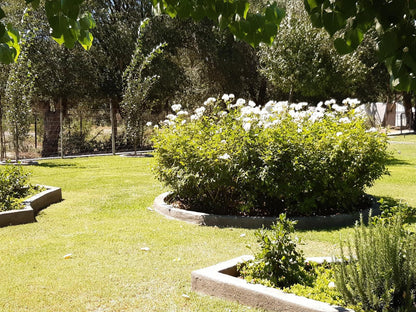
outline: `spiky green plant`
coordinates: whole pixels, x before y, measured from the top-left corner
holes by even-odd
[[[415,302],[416,280],[416,238],[414,234],[405,229],[402,214],[398,214],[389,218],[371,218],[367,227],[362,220],[355,226],[353,240],[347,244],[348,257],[345,257],[344,249],[341,245],[341,254],[343,261],[336,271],[336,284],[347,303],[361,305],[365,311],[416,311]]]

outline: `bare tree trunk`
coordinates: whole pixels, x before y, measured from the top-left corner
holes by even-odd
[[[404,92],[403,95],[403,103],[405,111],[406,121],[406,127],[407,129],[411,129],[412,125],[412,101],[411,103],[412,97],[412,93],[408,92]]]
[[[15,156],[15,161],[18,162],[19,158],[19,132],[17,124],[15,127],[15,140],[14,144]]]
[[[5,146],[4,137],[3,120],[3,114],[1,98],[0,99],[0,155],[1,161],[3,161],[5,157]]]
[[[58,152],[60,125],[60,116],[59,107],[58,103],[55,103],[55,108],[53,111],[49,103],[44,103],[43,107],[44,115],[44,130],[42,152],[42,157],[58,156]]]

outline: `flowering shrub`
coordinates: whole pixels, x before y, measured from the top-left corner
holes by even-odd
[[[322,215],[359,210],[364,205],[364,190],[385,172],[385,164],[388,157],[386,137],[374,130],[366,130],[364,114],[355,108],[358,101],[347,99],[340,106],[332,100],[313,107],[306,103],[290,104],[286,102],[269,102],[262,108],[251,101],[247,102],[243,99],[235,99],[233,95],[225,95],[220,99],[210,98],[192,113],[182,110],[180,105],[173,105],[173,111],[156,131],[153,141],[156,149],[156,172],[159,179],[173,190],[173,199],[194,210],[223,214],[278,215],[284,211],[289,215]]]

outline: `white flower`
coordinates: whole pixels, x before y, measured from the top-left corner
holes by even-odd
[[[177,116],[172,114],[169,114],[165,117],[170,120],[175,120]]]
[[[228,96],[230,100],[234,100],[235,99],[235,95],[231,93],[231,94],[228,95]]]
[[[337,132],[336,135],[337,137],[342,135],[344,133],[342,132]]]
[[[251,129],[251,123],[244,123],[243,125],[243,129],[247,132]]]
[[[328,106],[332,106],[330,105],[336,104],[336,100],[334,99],[329,100],[325,101],[325,105]]]
[[[183,110],[179,111],[177,113],[178,116],[184,115],[182,116],[187,116],[188,114],[188,112]]]
[[[361,102],[357,99],[356,99],[347,98],[342,101],[342,102],[344,105],[348,105],[352,107],[353,108],[359,105]]]
[[[206,106],[207,105],[208,105],[212,104],[216,102],[216,98],[212,97],[210,97],[202,104]]]
[[[347,112],[348,108],[347,106],[342,106],[335,104],[331,107],[336,111],[342,113],[343,113]]]
[[[339,119],[339,123],[350,123],[351,121],[348,117],[344,117]]]
[[[152,127],[152,121],[151,123],[150,121],[146,123],[146,126],[150,127],[151,125]]]
[[[199,119],[200,116],[199,116],[195,114],[190,116],[191,121],[195,121],[195,120]]]
[[[288,106],[288,102],[286,101],[279,101],[279,103],[278,101],[273,109],[273,111],[279,114],[282,113],[287,110]]]
[[[374,127],[371,128],[365,132],[370,133],[377,132],[377,129]]]
[[[276,104],[276,102],[272,101],[270,101],[266,103],[263,109],[265,111],[270,114],[272,113],[273,109],[273,108]]]
[[[221,140],[221,142],[219,143],[226,144],[227,143],[226,140]]]
[[[195,110],[195,114],[200,117],[203,115],[206,110],[207,109],[203,106],[200,107],[196,109]]]
[[[160,126],[156,125],[155,124],[154,129],[159,129],[159,127]]]
[[[222,96],[222,100],[226,102],[229,101],[229,95],[227,94],[225,94]]]
[[[177,112],[182,108],[181,104],[173,104],[175,105],[171,105],[173,106],[171,107],[174,112]]]
[[[220,111],[218,114],[219,117],[223,117],[227,116],[228,113],[225,111]]]
[[[182,120],[181,124],[184,125],[186,123],[186,119]]]
[[[246,101],[245,99],[239,98],[238,100],[237,98],[236,104],[233,106],[237,107],[245,105]]]
[[[230,159],[230,155],[227,153],[224,154],[219,156],[218,155],[218,159],[221,159],[226,160]]]
[[[314,123],[315,122],[323,118],[324,117],[324,113],[320,111],[316,111],[314,112],[310,115],[309,120]]]
[[[254,108],[256,105],[256,103],[255,102],[250,100],[248,104],[249,106]]]

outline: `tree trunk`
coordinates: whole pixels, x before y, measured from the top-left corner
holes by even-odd
[[[4,137],[3,120],[3,114],[1,98],[0,99],[0,155],[1,161],[3,161],[5,157],[5,146]]]
[[[49,103],[45,104],[43,108],[44,112],[44,130],[42,152],[42,157],[58,156],[58,148],[60,128],[60,108],[57,102],[55,104],[55,109],[53,110]]]
[[[409,92],[404,92],[403,95],[403,103],[405,111],[406,121],[406,127],[407,129],[411,129],[412,127],[412,101],[411,103],[412,98],[412,94]]]
[[[14,144],[15,154],[15,159],[16,163],[18,162],[19,158],[19,132],[17,124],[15,127],[15,140]]]

